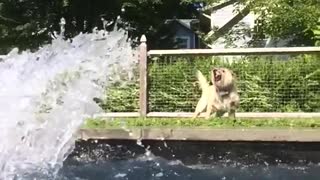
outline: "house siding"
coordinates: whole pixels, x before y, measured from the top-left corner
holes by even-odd
[[[191,50],[192,49],[196,48],[196,40],[194,32],[190,31],[192,30],[187,29],[183,26],[177,23],[175,23],[176,29],[176,35],[174,36],[179,37],[184,36],[189,38],[190,40],[189,45]]]

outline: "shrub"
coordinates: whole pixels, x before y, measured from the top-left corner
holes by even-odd
[[[267,56],[259,57],[250,56],[237,59],[232,62],[217,57],[213,58],[203,57],[192,58],[188,57],[171,57],[153,58],[149,64],[149,110],[155,112],[188,112],[193,111],[199,98],[201,93],[196,82],[195,72],[197,68],[209,78],[209,70],[213,67],[226,67],[232,69],[237,76],[238,89],[241,97],[240,107],[239,112],[296,112],[300,111],[309,112],[315,112],[320,110],[320,63],[319,56],[313,55],[303,55],[299,56],[291,56],[288,61],[280,58]],[[123,111],[137,111],[138,107],[139,85],[135,83],[122,88],[112,86],[107,89],[107,97],[103,107],[108,111],[116,112]]]

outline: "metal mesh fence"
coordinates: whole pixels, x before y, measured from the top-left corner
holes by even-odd
[[[105,96],[99,104],[105,112],[138,112],[139,110],[139,77],[138,64],[136,64],[136,67],[132,68],[135,70],[129,75],[127,74],[132,72],[120,72],[120,70],[116,68],[113,69],[113,74],[115,74],[111,77],[109,85],[106,87],[106,91]]]
[[[241,57],[225,60],[225,57],[179,57],[167,56],[149,59],[148,71],[149,79],[148,85],[149,87],[149,112],[193,112],[201,93],[196,83],[196,69],[199,69],[209,79],[209,71],[214,67],[225,67],[234,71],[237,76],[237,85],[241,100],[238,112],[320,112],[320,55],[300,55],[298,56],[251,56]]]
[[[232,60],[224,60],[225,57],[187,57],[165,56],[149,59],[148,70],[148,108],[150,112],[193,112],[200,96],[201,92],[196,81],[196,70],[199,69],[209,80],[209,71],[214,67],[225,67],[234,71],[237,76],[237,84],[240,95],[240,107],[237,112],[320,112],[320,55],[300,55],[298,56],[253,56],[239,57]],[[139,74],[138,65],[133,75],[133,80],[123,84],[115,81],[106,88],[106,96],[100,104],[106,112],[139,112]]]

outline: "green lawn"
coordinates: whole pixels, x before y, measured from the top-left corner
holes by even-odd
[[[275,119],[243,119],[233,120],[225,118],[217,119],[206,120],[201,118],[193,120],[190,118],[115,118],[113,119],[88,119],[83,126],[83,128],[88,128],[90,129],[97,128],[101,129],[106,128],[129,127],[196,127],[219,128],[252,128],[256,127],[265,128],[320,128],[320,118],[316,118],[300,119],[285,119],[281,118]]]

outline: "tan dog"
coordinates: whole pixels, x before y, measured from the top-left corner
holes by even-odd
[[[216,116],[222,116],[227,110],[229,118],[235,118],[235,112],[238,107],[239,107],[240,101],[240,97],[237,91],[235,74],[229,69],[225,68],[214,68],[211,76],[212,80],[219,92],[219,94],[222,99],[223,105],[227,108],[223,111],[219,111]]]
[[[221,96],[219,96],[218,91],[218,90],[215,85],[216,84],[210,85],[207,80],[200,71],[197,71],[197,77],[200,87],[200,88],[202,91],[201,97],[197,104],[196,109],[194,113],[193,118],[199,117],[197,116],[206,109],[206,113],[205,117],[206,119],[210,118],[211,113],[214,112],[220,111],[224,109]],[[214,83],[215,80],[215,77],[213,73],[213,71],[211,71],[211,77]]]
[[[239,107],[239,103],[240,99],[237,91],[235,79],[236,79],[234,73],[230,70],[226,68],[214,68],[211,72],[211,81],[213,85],[210,85],[200,71],[198,71],[197,77],[202,90],[202,94],[200,99],[196,107],[195,114],[194,112],[193,118],[195,118],[207,107],[205,118],[208,119],[212,112],[216,112],[217,117],[223,116],[224,112],[228,112],[230,118],[235,118],[235,110]]]

